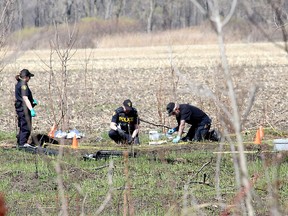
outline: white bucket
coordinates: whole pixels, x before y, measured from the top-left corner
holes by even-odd
[[[149,139],[152,140],[159,140],[160,136],[161,135],[157,132],[159,131],[149,131]]]
[[[275,139],[274,141],[273,139],[274,146],[274,150],[279,151],[287,150],[288,152],[288,139]]]

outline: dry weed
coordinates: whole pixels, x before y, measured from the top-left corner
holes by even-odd
[[[190,103],[200,107],[212,117],[214,126],[218,126],[220,120],[228,121],[230,117],[219,111],[212,99],[203,93],[202,89],[209,89],[223,105],[230,111],[225,83],[219,63],[219,53],[217,45],[187,45],[185,46],[167,46],[132,48],[119,48],[87,50],[78,50],[68,64],[68,115],[70,128],[77,128],[89,134],[101,133],[108,131],[112,113],[126,98],[130,98],[139,112],[141,118],[160,123],[159,112],[157,108],[157,95],[160,87],[164,100],[163,105],[173,99],[171,69],[169,58],[172,56],[174,62],[187,81],[178,86],[177,91],[180,103]],[[241,113],[243,114],[248,105],[249,91],[257,85],[258,89],[252,109],[243,125],[243,129],[254,128],[260,123],[287,130],[287,99],[288,93],[286,84],[288,77],[286,70],[287,66],[287,55],[272,44],[228,44],[226,48],[234,84]],[[48,132],[51,126],[51,110],[49,110],[48,81],[49,73],[43,62],[49,63],[50,50],[28,51],[13,63],[7,65],[6,70],[0,74],[1,80],[2,101],[0,118],[2,123],[0,129],[4,131],[10,131],[16,128],[13,105],[14,101],[14,94],[15,74],[23,68],[27,68],[35,74],[29,85],[40,104],[36,108],[38,116],[34,120],[34,130]],[[57,72],[61,65],[55,60],[52,68]],[[142,123],[142,131],[152,127]],[[88,61],[88,69],[84,78],[85,65]],[[190,84],[196,87],[192,90],[186,87]],[[53,102],[57,105],[57,97],[55,93]],[[88,60],[86,55],[92,53]]]

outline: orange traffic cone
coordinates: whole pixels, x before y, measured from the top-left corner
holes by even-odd
[[[56,124],[52,124],[54,125],[52,126],[50,132],[48,134],[49,137],[54,138],[55,137],[55,133],[57,129],[57,128]]]
[[[72,147],[73,149],[77,149],[78,147],[78,141],[76,137],[76,134],[75,134],[72,141]]]
[[[260,133],[260,139],[262,140],[264,136],[264,130],[262,126],[259,127]]]
[[[256,136],[254,142],[254,144],[261,144],[261,132],[259,128],[256,132]]]

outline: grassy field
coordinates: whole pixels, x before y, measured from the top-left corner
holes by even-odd
[[[128,215],[194,215],[198,214],[211,215],[219,215],[227,211],[239,215],[245,194],[241,194],[236,178],[234,165],[230,147],[225,141],[220,145],[216,143],[168,144],[161,146],[150,146],[144,145],[132,148],[137,154],[137,158],[120,157],[96,160],[83,160],[83,154],[96,152],[97,148],[81,148],[74,150],[64,147],[64,156],[60,158],[43,155],[36,155],[9,148],[0,148],[1,159],[0,191],[4,193],[9,211],[9,215],[55,215],[61,213],[61,206],[65,201],[69,215],[96,215],[101,205],[105,205],[101,215]],[[249,175],[251,179],[251,189],[253,196],[253,204],[256,215],[270,215],[271,208],[277,208],[283,215],[287,214],[288,203],[287,164],[287,154],[283,153],[271,152],[272,145],[262,145],[246,144],[247,158],[249,166]],[[130,151],[130,147],[113,147],[121,151]],[[56,172],[57,163],[61,168],[61,173]],[[64,192],[63,198],[60,191]],[[104,201],[109,198],[107,203]]]
[[[76,50],[67,63],[67,114],[68,124],[66,129],[76,128],[86,135],[79,142],[79,149],[71,150],[69,140],[63,148],[64,153],[63,157],[53,157],[22,152],[10,147],[15,145],[16,120],[13,106],[15,75],[23,68],[27,68],[36,75],[28,82],[34,96],[40,102],[36,109],[37,117],[33,119],[33,133],[47,133],[54,122],[53,115],[59,120],[60,114],[63,68],[56,53],[52,53],[48,50],[35,50],[22,53],[0,74],[2,96],[0,110],[1,125],[0,172],[0,192],[4,193],[9,211],[9,215],[55,215],[67,208],[69,215],[96,215],[100,210],[102,215],[219,215],[227,210],[237,215],[242,214],[245,194],[241,188],[236,170],[238,155],[229,153],[234,145],[238,146],[233,133],[231,119],[222,109],[232,112],[227,90],[226,79],[220,64],[218,45],[196,45],[174,46],[165,46],[83,50]],[[273,209],[284,215],[288,215],[287,160],[286,153],[271,152],[273,139],[287,137],[287,78],[287,54],[274,44],[227,44],[226,50],[240,113],[243,136],[247,159],[255,215],[271,215]],[[160,146],[148,146],[148,130],[163,130],[142,122],[140,135],[142,144],[133,149],[138,153],[136,158],[119,157],[110,160],[84,161],[82,155],[104,149],[130,150],[131,146],[117,147],[107,137],[112,113],[126,98],[130,98],[142,118],[151,122],[174,126],[175,120],[164,115],[166,104],[171,101],[193,104],[203,109],[213,120],[213,127],[223,131],[223,124],[228,131],[230,142],[224,141],[220,143],[195,143],[174,145],[170,143]],[[253,144],[255,131],[260,125],[265,126],[265,135],[262,146]],[[254,88],[256,90],[251,108],[246,116]],[[218,154],[223,151],[228,153]]]

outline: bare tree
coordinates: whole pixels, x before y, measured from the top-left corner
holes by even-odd
[[[240,115],[233,83],[231,73],[229,67],[228,61],[226,56],[225,45],[224,41],[223,28],[229,21],[234,13],[237,4],[237,0],[232,0],[230,10],[226,17],[221,18],[220,13],[219,4],[218,0],[207,1],[208,5],[208,11],[200,5],[197,0],[191,0],[195,5],[203,14],[208,16],[217,34],[218,38],[219,49],[221,61],[222,66],[225,80],[230,101],[230,105],[232,109],[231,118],[232,116],[232,123],[236,136],[238,146],[239,154],[239,166],[241,171],[238,175],[241,181],[241,185],[246,189],[245,195],[246,210],[248,215],[254,215],[254,211],[252,203],[252,197],[250,189],[250,184],[247,166],[246,158],[244,152],[244,147],[241,132],[241,122]],[[231,147],[235,148],[233,142],[230,142]],[[237,159],[233,161],[237,163]],[[236,163],[234,167],[238,166]]]
[[[149,15],[147,21],[147,32],[150,33],[152,32],[153,24],[153,17],[156,5],[155,0],[150,0],[150,10]]]
[[[106,20],[110,18],[111,18],[112,11],[114,6],[114,2],[115,4],[114,0],[107,0],[105,6],[105,15],[104,19]]]
[[[79,0],[25,0],[17,1],[13,0],[17,9],[18,13],[16,17],[17,22],[13,22],[12,29],[16,30],[23,29],[27,27],[42,27],[48,25],[53,25],[52,21],[58,23],[66,23],[66,17],[69,23],[77,22],[85,17],[97,17],[98,19],[109,20],[118,19],[123,16],[141,23],[141,31],[145,31],[158,30],[162,30],[186,27],[198,25],[207,20],[207,14],[200,10],[200,7],[207,11],[208,0],[197,1],[183,0],[174,1],[170,0],[148,0],[144,1],[134,0],[87,0],[83,1]],[[270,1],[266,0],[260,0],[258,1],[249,1],[250,10],[254,12],[248,16],[249,19],[258,24],[270,24],[274,22],[270,6],[268,7]],[[243,7],[245,1],[241,1],[238,8],[234,12],[235,21],[247,22],[247,14],[245,14],[245,7]],[[230,10],[230,0],[218,0],[222,6],[219,12],[221,17],[227,16]],[[281,0],[282,16],[287,21],[287,7],[287,2]],[[135,31],[139,31],[139,28],[135,28]],[[115,25],[119,24],[116,21]]]
[[[72,31],[67,23],[67,36],[65,40],[65,36],[59,34],[59,30],[57,25],[55,22],[55,32],[54,39],[50,41],[51,50],[50,61],[46,66],[49,68],[50,77],[49,80],[49,92],[51,102],[49,103],[51,111],[53,114],[53,122],[57,125],[61,123],[63,132],[68,129],[69,115],[68,116],[69,110],[68,94],[67,88],[69,72],[68,63],[77,50],[73,50],[76,40],[77,36],[77,32],[74,25]],[[54,56],[54,52],[58,58],[58,62],[60,62],[60,71],[58,71],[52,63]],[[61,112],[59,120],[55,116],[59,116],[58,112]],[[58,103],[55,97],[55,90],[58,99]],[[59,106],[55,106],[56,103]],[[54,94],[51,93],[54,92]]]
[[[116,26],[118,32],[119,19],[121,14],[123,10],[123,8],[125,5],[125,4],[124,0],[120,0],[119,3],[119,5],[117,9],[116,10],[116,15],[115,13],[116,17]]]
[[[2,2],[0,8],[0,72],[2,71],[5,66],[6,58],[8,58],[6,54],[7,54],[8,49],[7,44],[9,36],[11,33],[12,24],[15,18],[15,11],[14,6],[15,0],[6,0]]]

